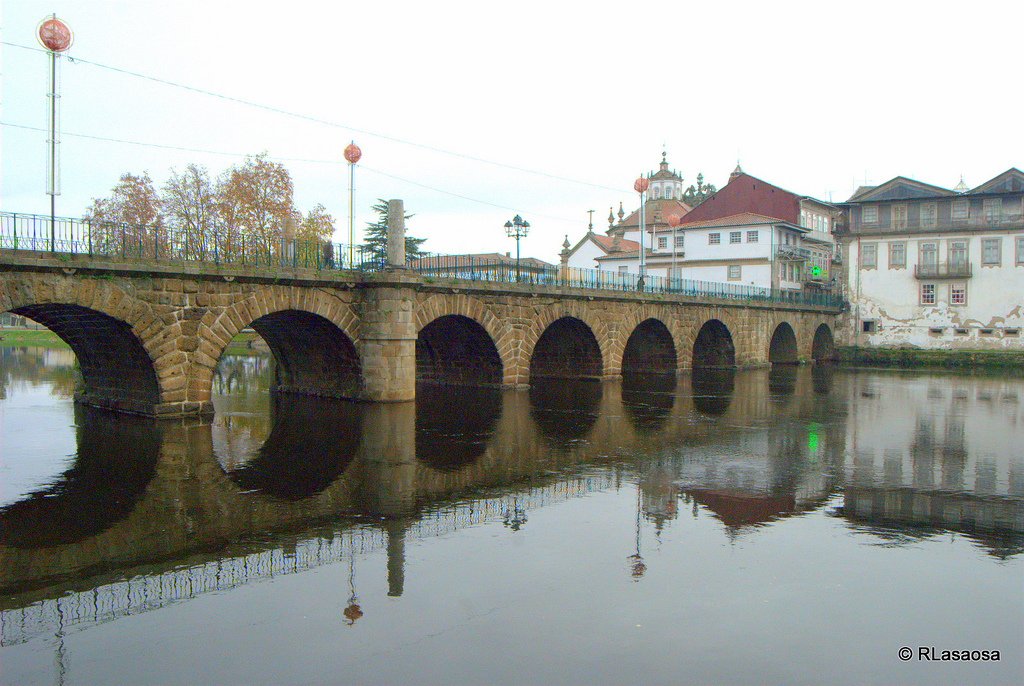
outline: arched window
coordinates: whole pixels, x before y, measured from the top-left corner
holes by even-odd
[[[660,186],[656,186],[654,189],[654,199],[656,200],[660,198]]]

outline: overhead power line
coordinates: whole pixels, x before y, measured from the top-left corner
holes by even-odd
[[[618,193],[622,192],[623,188],[614,188],[495,161],[406,140],[294,112],[190,86],[112,66],[106,65],[79,57],[69,58],[74,63],[80,63],[120,73],[142,79],[216,98],[340,129],[454,157],[552,179]],[[32,51],[47,52],[39,48],[12,43],[0,40],[0,44]]]
[[[113,143],[174,150],[203,154],[218,155],[245,159],[249,154],[191,148],[133,141],[69,132],[65,132],[61,135]],[[496,208],[519,212],[522,208],[502,205],[456,193],[401,177],[360,163],[360,169],[441,194]],[[277,160],[283,161],[335,165],[348,164],[343,160],[332,159],[326,160],[282,157],[274,156]],[[46,133],[45,128],[2,122],[2,126]],[[532,216],[573,223],[577,223],[581,220],[530,212]]]

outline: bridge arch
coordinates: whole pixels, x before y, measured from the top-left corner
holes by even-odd
[[[276,362],[276,385],[278,391],[318,396],[355,399],[360,396],[362,381],[359,357],[351,339],[332,322],[320,315],[297,309],[283,309],[260,316],[249,324],[266,342]]]
[[[442,315],[420,329],[416,344],[416,381],[423,382],[454,384],[469,384],[500,385],[504,378],[502,361],[492,338],[478,322],[463,315]]]
[[[692,368],[730,368],[736,366],[736,350],[730,331],[720,319],[709,319],[700,328],[693,343],[692,362]]]
[[[799,360],[799,350],[796,335],[791,325],[784,321],[776,326],[771,338],[768,351],[768,363],[773,364],[796,364]]]
[[[604,369],[602,351],[597,339],[590,327],[583,320],[570,316],[563,316],[550,324],[541,335],[534,346],[530,361],[530,378],[587,378],[598,379],[602,378]]]
[[[667,326],[659,319],[652,317],[643,321],[632,330],[623,348],[621,367],[622,374],[675,374],[678,362],[674,339]]]
[[[813,360],[817,361],[834,360],[835,348],[834,336],[831,328],[825,323],[821,323],[815,330],[812,346],[811,356]]]
[[[163,398],[153,359],[129,322],[99,310],[77,304],[48,302],[14,307],[10,311],[46,326],[71,347],[76,357],[82,376],[82,387],[75,400],[88,405],[113,409],[134,414],[153,414]]]
[[[439,294],[432,294],[416,306],[413,316],[418,337],[416,346],[417,370],[417,381],[420,377],[421,342],[423,331],[434,322],[449,317],[444,326],[458,325],[463,333],[474,338],[473,349],[482,354],[486,361],[478,371],[486,369],[484,377],[488,379],[487,383],[501,383],[507,385],[516,385],[515,377],[520,349],[516,342],[512,327],[482,301],[476,298],[460,295],[447,296]],[[501,377],[493,381],[493,369],[499,369]],[[491,357],[491,346],[498,359]],[[485,344],[484,337],[489,341],[490,345]]]

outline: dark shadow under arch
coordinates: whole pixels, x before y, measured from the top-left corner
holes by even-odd
[[[829,326],[823,323],[816,328],[812,346],[812,359],[818,361],[833,360],[835,355],[835,345],[833,332]]]
[[[298,310],[285,310],[264,315],[249,325],[266,341],[276,362],[276,389],[285,392],[337,398],[358,399],[362,388],[362,378],[357,351],[348,336],[330,321],[318,315]]]
[[[780,322],[774,330],[769,346],[768,361],[772,364],[797,364],[799,360],[797,340],[792,327],[787,322]]]
[[[152,415],[160,400],[159,386],[153,363],[129,324],[100,312],[76,305],[54,303],[19,307],[11,312],[33,320],[47,327],[69,345],[76,356],[82,377],[82,387],[74,399],[80,403],[137,414]]]
[[[710,319],[703,325],[696,336],[693,348],[692,363],[692,368],[730,368],[735,367],[735,349],[731,334],[725,324],[716,319]]]
[[[603,371],[603,363],[600,348],[596,338],[588,325],[577,318],[566,316],[553,322],[543,333],[538,340],[530,360],[530,370],[531,378],[578,378],[601,379]]]
[[[635,328],[627,340],[622,357],[622,376],[633,374],[674,374],[677,366],[677,356],[672,336],[665,324],[659,320],[651,318],[644,321]]]
[[[416,342],[416,377],[418,383],[473,385],[500,385],[503,380],[503,366],[495,344],[482,325],[470,318],[460,315],[447,315],[437,318],[422,328]]]

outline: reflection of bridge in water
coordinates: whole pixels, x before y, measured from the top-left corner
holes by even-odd
[[[518,514],[617,486],[616,476],[605,469],[571,475],[561,475],[556,482],[506,493],[498,493],[468,502],[456,502],[427,509],[414,520],[394,520],[375,525],[352,524],[342,529],[321,530],[283,542],[279,539],[273,545],[241,544],[227,548],[216,560],[203,560],[211,556],[200,554],[174,561],[166,571],[114,574],[87,589],[61,588],[57,597],[41,597],[25,607],[0,610],[0,646],[16,645],[45,634],[57,635],[161,608],[212,592],[223,591],[274,577],[298,573],[383,549],[388,549],[389,595],[401,595],[404,581],[401,553],[406,538],[424,538],[443,535],[471,526],[507,521]]]

